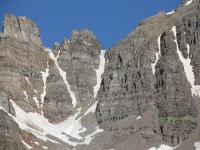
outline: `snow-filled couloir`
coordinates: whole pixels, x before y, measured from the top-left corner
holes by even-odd
[[[94,91],[93,89],[94,93],[94,99],[96,97],[99,90],[102,79],[101,76],[104,72],[105,62],[105,53],[106,51],[105,50],[101,50],[101,53],[99,57],[100,59],[100,64],[98,69],[94,71],[96,71],[97,81],[97,83],[94,87]]]
[[[155,73],[155,68],[158,61],[161,56],[161,49],[160,45],[161,35],[157,38],[158,48],[159,52],[156,52],[155,54],[156,58],[155,62],[151,64],[153,76]]]
[[[44,98],[46,94],[46,82],[47,78],[49,75],[49,65],[47,61],[47,69],[45,69],[45,72],[41,71],[43,82],[44,86],[43,89],[43,93],[41,95],[41,102],[42,116],[43,114],[43,110]]]
[[[191,63],[191,59],[188,57],[186,60],[183,56],[180,50],[179,51],[179,46],[177,40],[176,30],[176,26],[175,25],[172,29],[172,30],[174,34],[175,39],[174,41],[176,45],[177,49],[177,51],[179,58],[182,63],[183,64],[185,73],[188,81],[191,85],[191,89],[192,95],[200,96],[200,85],[196,85],[194,84],[195,82],[195,76],[193,70],[193,66],[189,63]],[[190,47],[187,43],[188,55],[190,51]]]

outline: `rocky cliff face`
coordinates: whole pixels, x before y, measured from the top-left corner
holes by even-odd
[[[28,43],[30,42],[37,45],[42,45],[42,44],[39,31],[38,26],[28,18],[24,17],[18,17],[18,18],[13,15],[5,15],[5,20],[3,24],[3,34],[7,37],[11,37],[17,40],[21,43]]]
[[[174,12],[175,13],[166,14],[162,12],[141,22],[129,35],[119,42],[106,53],[106,64],[104,76],[98,98],[99,103],[98,103],[96,115],[99,123],[104,127],[107,128],[107,124],[113,131],[112,123],[125,118],[131,115],[135,117],[143,115],[150,112],[151,104],[158,114],[153,114],[156,116],[151,122],[153,123],[146,123],[141,126],[137,127],[143,138],[147,140],[147,141],[158,135],[165,141],[169,142],[174,146],[179,144],[188,138],[191,133],[194,132],[197,127],[197,105],[195,100],[199,94],[198,75],[196,75],[199,69],[199,65],[198,58],[194,58],[193,54],[199,51],[197,47],[198,43],[198,20],[199,16],[198,1],[193,1],[191,5],[186,5],[187,1]],[[130,135],[135,129],[133,125],[123,130],[121,127],[114,130],[121,130],[116,134],[127,137],[124,133]],[[195,57],[199,57],[199,55],[195,55]]]
[[[151,150],[159,147],[180,150],[196,149],[199,144],[200,79],[199,75],[200,69],[199,48],[200,18],[199,14],[200,8],[199,0],[188,0],[171,13],[160,12],[156,15],[144,20],[129,34],[110,49],[105,52],[91,31],[87,30],[73,31],[70,39],[64,38],[61,44],[55,42],[53,49],[42,46],[39,30],[36,24],[26,17],[16,17],[12,15],[6,15],[3,25],[3,31],[0,35],[0,66],[0,106],[1,118],[0,149],[10,150],[23,149],[55,149],[59,150],[72,149],[85,150],[108,149],[124,149]]]

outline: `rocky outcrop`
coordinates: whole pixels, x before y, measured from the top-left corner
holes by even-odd
[[[53,50],[55,56],[58,56],[57,62],[59,67],[66,73],[66,79],[70,86],[71,91],[75,93],[75,98],[77,102],[77,108],[79,107],[83,109],[83,110],[91,104],[94,100],[94,94],[93,90],[95,85],[97,81],[96,74],[95,70],[97,70],[100,62],[99,57],[101,51],[101,47],[99,43],[96,38],[91,31],[84,29],[86,30],[74,31],[72,33],[72,37],[69,39],[64,38],[60,47],[58,43],[55,43]],[[44,103],[44,110],[45,108],[44,114],[47,118],[51,118],[50,121],[54,122],[58,122],[66,119],[75,109],[73,108],[72,99],[68,90],[62,79],[59,74],[59,72],[55,65],[54,61],[50,60],[49,67],[50,71],[49,72],[49,76],[47,80],[47,92]],[[54,114],[52,117],[52,113]]]
[[[30,42],[38,45],[42,45],[42,44],[38,27],[33,21],[28,18],[24,17],[17,17],[13,15],[8,15],[10,14],[6,15],[5,16],[5,21],[3,23],[3,32],[5,36],[8,36],[18,40],[19,42],[24,43],[28,43]]]
[[[62,67],[61,68],[68,73],[67,78],[68,81],[72,87],[72,89],[77,89],[77,96],[76,96],[79,102],[79,104],[82,108],[88,106],[94,99],[94,94],[93,89],[97,82],[96,74],[95,70],[97,70],[99,66],[100,61],[99,57],[102,48],[100,44],[95,37],[92,32],[86,29],[82,30],[72,32],[72,36],[68,42],[64,38],[61,48],[60,52],[60,56],[58,60],[58,64]],[[67,63],[63,63],[63,61],[65,62]],[[90,72],[89,74],[87,73]]]

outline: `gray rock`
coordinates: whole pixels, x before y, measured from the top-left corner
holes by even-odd
[[[96,135],[89,145],[78,144],[75,148],[79,150],[108,149],[132,149],[145,150],[161,144],[166,144],[172,146],[181,145],[179,149],[183,150],[194,149],[193,143],[199,141],[199,132],[200,128],[199,124],[200,116],[199,111],[200,107],[199,96],[192,95],[191,90],[191,84],[188,82],[183,65],[179,58],[174,40],[175,38],[171,28],[176,25],[177,31],[177,43],[182,54],[185,59],[191,58],[191,63],[195,77],[195,84],[199,85],[200,80],[199,76],[200,68],[200,46],[199,33],[200,31],[199,0],[193,0],[192,4],[185,6],[185,2],[181,6],[177,8],[174,14],[168,15],[161,11],[156,15],[143,20],[139,24],[133,31],[107,51],[105,55],[106,62],[101,87],[95,100],[94,96],[93,88],[96,83],[96,70],[100,63],[99,57],[102,47],[92,32],[86,29],[72,31],[72,35],[70,39],[64,38],[61,45],[56,42],[51,50],[57,58],[58,65],[62,70],[66,72],[66,78],[70,86],[70,90],[74,93],[78,103],[75,109],[72,104],[72,99],[69,91],[63,80],[55,63],[49,56],[42,45],[38,28],[36,24],[26,17],[16,17],[13,15],[6,15],[5,17],[3,33],[0,33],[0,106],[6,111],[0,110],[0,149],[17,149],[21,150],[26,149],[21,142],[23,140],[36,149],[42,149],[42,145],[47,145],[50,150],[56,149],[61,150],[74,148],[51,135],[46,135],[50,138],[60,142],[62,145],[47,141],[42,141],[27,131],[21,130],[12,118],[16,113],[10,101],[11,99],[22,109],[26,112],[36,112],[43,115],[52,123],[59,123],[67,119],[77,112],[77,108],[81,108],[81,116],[94,101],[99,101],[95,113],[90,113],[82,118],[80,122],[87,130],[81,133],[80,136],[85,136],[93,131],[95,127],[99,125],[104,131]],[[48,67],[49,73],[46,82],[46,94],[44,97],[44,104],[42,105],[41,95],[44,91],[44,85],[41,73],[46,71]],[[160,35],[160,55],[158,61],[155,54],[159,52],[157,39]],[[38,108],[33,98],[37,96],[39,103]],[[152,71],[152,64],[156,62],[154,75]],[[38,141],[40,145],[35,145],[32,141]],[[191,46],[188,54],[187,44]],[[71,136],[70,140],[79,141]]]
[[[29,18],[23,17],[17,17],[13,15],[7,15],[9,14],[5,15],[5,19],[3,23],[3,33],[7,36],[17,39],[21,42],[31,42],[37,45],[42,45],[42,44],[39,31],[38,26],[34,23]]]
[[[173,26],[177,26],[177,37],[180,51],[185,58],[191,58],[191,65],[194,65],[195,83],[199,86],[199,56],[199,52],[197,36],[199,28],[198,24],[199,20],[199,10],[196,8],[198,1],[194,1],[192,4],[186,7],[180,6],[173,15],[167,15],[161,12],[154,16],[144,20],[128,35],[106,52],[106,67],[97,100],[99,101],[96,111],[97,120],[105,130],[107,129],[117,122],[119,122],[125,119],[130,115],[141,116],[145,114],[151,109],[150,105],[154,103],[156,109],[158,110],[157,119],[138,126],[138,128],[142,128],[141,136],[148,142],[155,142],[150,133],[152,132],[158,136],[162,136],[163,140],[173,145],[177,145],[182,141],[188,139],[190,134],[194,133],[197,128],[197,107],[194,96],[192,96],[190,83],[187,80],[182,63],[179,59],[177,52],[173,34],[171,30]],[[158,52],[158,46],[157,39],[160,34],[161,36],[161,55],[155,67],[155,76],[152,72],[151,64],[155,62],[155,53]],[[127,128],[123,129],[117,128],[121,132],[117,132],[119,137],[123,137],[127,132]],[[191,50],[189,54],[187,52],[187,44],[190,44]],[[131,132],[132,127],[128,127],[129,134],[134,134]],[[153,126],[149,126],[152,122]],[[145,126],[145,131],[144,128],[141,126]]]

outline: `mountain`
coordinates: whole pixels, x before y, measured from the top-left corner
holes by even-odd
[[[129,34],[107,51],[103,50],[99,42],[92,32],[86,29],[73,31],[70,39],[64,38],[61,44],[55,42],[53,48],[47,48],[42,43],[38,26],[31,20],[25,17],[17,17],[13,15],[7,14],[3,23],[3,31],[0,35],[0,121],[0,150],[26,150],[31,149],[40,150],[44,149],[53,150],[142,150],[198,150],[200,146],[200,39],[200,0],[186,0],[174,11],[167,13],[161,11],[157,14],[142,21]]]

